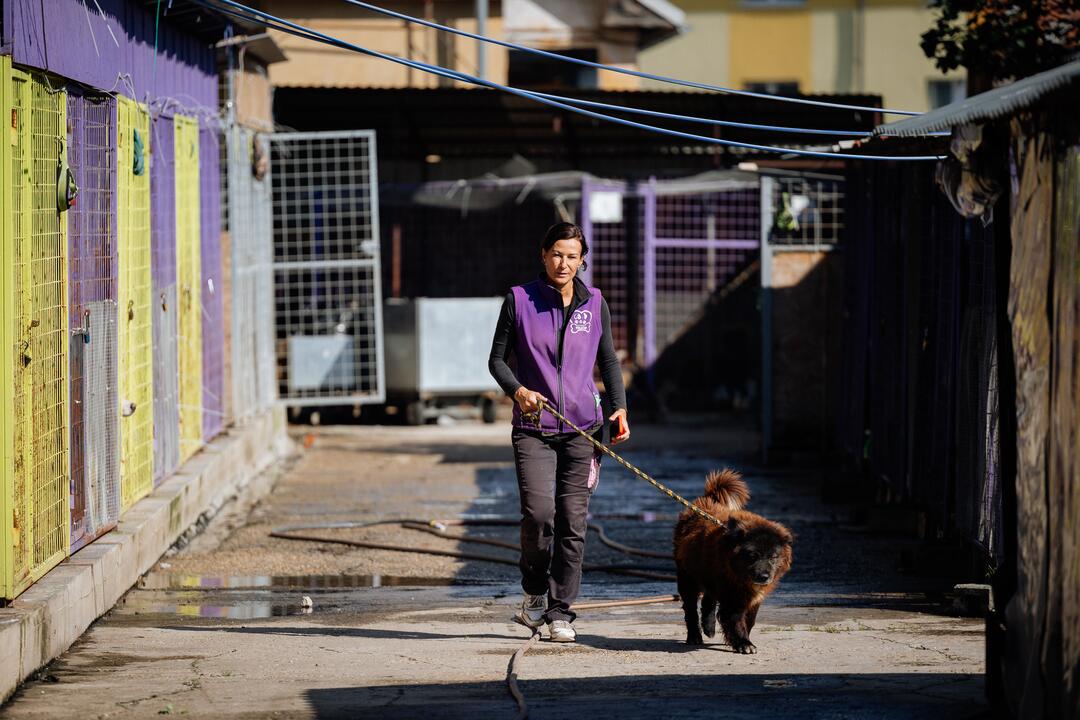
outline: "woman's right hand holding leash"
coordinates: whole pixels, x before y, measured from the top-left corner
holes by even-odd
[[[523,413],[530,414],[535,413],[540,410],[542,402],[546,401],[545,397],[539,393],[528,389],[523,386],[517,389],[514,394],[514,399]]]

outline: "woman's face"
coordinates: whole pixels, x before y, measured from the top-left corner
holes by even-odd
[[[542,258],[548,278],[557,286],[561,287],[573,280],[583,260],[581,241],[574,239],[556,241],[549,250],[542,250]]]

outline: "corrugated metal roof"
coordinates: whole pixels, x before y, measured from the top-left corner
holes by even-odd
[[[952,129],[952,127],[978,121],[1003,117],[1030,106],[1048,94],[1077,82],[1080,77],[1080,59],[1058,67],[940,108],[922,115],[891,123],[880,125],[874,130],[874,134],[904,137],[924,135],[929,132]]]

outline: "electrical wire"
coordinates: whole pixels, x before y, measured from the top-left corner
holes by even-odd
[[[613,104],[551,94],[538,91],[526,91],[533,95],[589,107],[596,107],[637,114],[689,122],[736,128],[800,134],[842,136],[872,137],[873,133],[869,131],[853,130],[841,130],[779,126],[731,121],[669,113],[630,106]],[[926,133],[925,136],[950,136],[950,131],[935,131]]]
[[[370,4],[361,0],[342,0],[347,3],[380,14],[479,41],[583,66],[665,83],[730,94],[788,103],[891,114],[915,116],[923,114],[919,112],[817,101],[804,98],[791,98],[762,93],[734,89],[710,84],[684,80],[630,69],[613,66],[542,50],[469,32]]]
[[[531,95],[588,107],[594,107],[687,122],[737,128],[799,134],[838,136],[870,137],[873,132],[858,130],[839,130],[768,125],[723,120],[656,111],[630,106],[606,103],[529,90]],[[468,83],[469,80],[455,76],[450,78]],[[442,68],[452,74],[458,71]],[[281,28],[274,28],[284,32],[289,32]],[[318,41],[314,36],[307,39]],[[940,134],[949,135],[948,131]]]
[[[408,60],[341,40],[231,0],[192,0],[196,3],[234,17],[258,22],[270,28],[302,38],[338,47],[392,62],[443,77],[497,90],[589,117],[625,126],[703,143],[750,149],[773,153],[811,157],[834,159],[900,161],[938,161],[944,156],[885,156],[802,149],[742,142],[694,134],[611,116],[547,98],[533,92],[499,84],[464,73],[417,61]],[[231,7],[238,11],[231,11],[219,5]]]
[[[593,107],[687,122],[746,129],[771,131],[775,132],[817,135],[870,137],[872,133],[868,131],[848,130],[837,130],[806,128],[747,123],[684,115],[628,106],[600,102],[551,94],[538,91],[527,91],[536,96],[587,107]]]

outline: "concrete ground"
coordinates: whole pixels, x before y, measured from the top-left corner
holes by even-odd
[[[517,502],[508,427],[460,422],[449,426],[293,428],[306,451],[265,479],[250,495],[239,499],[185,548],[164,558],[122,602],[0,710],[0,718],[136,718],[179,715],[207,718],[513,717],[517,709],[503,682],[510,657],[529,635],[508,620],[520,594],[515,566],[271,538],[268,531],[282,525],[391,519],[514,516]],[[754,445],[753,432],[689,422],[664,428],[636,426],[626,457],[689,498],[698,494],[706,471],[729,463],[744,470],[752,492],[751,509],[787,524],[796,535],[794,568],[762,609],[753,635],[758,655],[738,656],[717,639],[701,649],[685,647],[681,610],[675,603],[583,611],[577,622],[579,642],[572,645],[538,644],[519,663],[520,686],[535,718],[745,717],[856,718],[962,718],[983,716],[983,622],[950,615],[941,590],[950,583],[897,573],[896,559],[908,540],[874,534],[851,522],[851,507],[821,502],[820,475],[795,471],[763,472],[743,463]],[[591,509],[614,540],[667,552],[677,504],[607,460]],[[320,535],[514,557],[513,552],[386,526],[371,529],[322,531]],[[586,573],[582,601],[674,593],[674,583],[592,573]],[[619,555],[590,535],[586,560],[671,571],[667,561]],[[513,527],[471,527],[450,532],[515,541]]]

